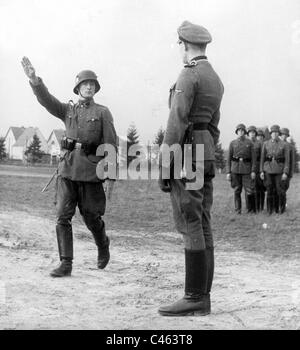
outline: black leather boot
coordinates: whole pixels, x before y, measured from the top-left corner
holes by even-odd
[[[107,265],[110,259],[110,254],[109,250],[110,240],[108,236],[106,234],[105,225],[104,221],[99,218],[98,217],[98,221],[92,225],[90,223],[88,226],[92,233],[96,244],[98,249],[98,252],[97,265],[99,269],[104,269]]]
[[[279,209],[281,214],[283,214],[285,212],[286,208],[286,197],[285,195],[281,195],[279,201]]]
[[[61,277],[70,276],[72,271],[73,249],[73,238],[72,229],[71,225],[65,225],[57,224],[56,229],[59,254],[61,262],[59,266],[50,273],[50,276],[55,277]]]
[[[102,245],[97,245],[98,249],[98,256],[97,265],[99,269],[104,269],[107,265],[110,259],[110,253],[109,249],[110,241],[109,237],[106,237],[106,242],[101,244]]]
[[[183,298],[170,305],[162,307],[157,311],[163,316],[183,316],[196,315],[203,316],[210,313],[210,302],[209,293],[207,293],[207,287],[208,275],[206,251],[204,250],[199,251],[185,250],[186,271],[185,290],[185,294]]]
[[[60,265],[49,274],[53,277],[62,277],[71,276],[72,268],[72,260],[63,258],[61,261]]]
[[[272,195],[267,195],[267,210],[269,215],[271,215],[273,213],[274,207],[274,199]]]
[[[265,197],[265,193],[266,192],[262,191],[260,193],[260,210],[263,211],[264,209]]]
[[[251,212],[254,213],[258,212],[257,211],[256,200],[256,196],[257,195],[254,194],[250,195],[251,208]]]
[[[236,213],[241,214],[241,196],[240,194],[236,194],[235,192],[234,196],[234,200],[235,208]]]
[[[274,211],[277,213],[279,213],[279,196],[276,192],[275,195],[273,197],[273,203]]]

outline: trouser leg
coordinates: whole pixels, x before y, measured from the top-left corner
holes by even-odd
[[[110,258],[109,247],[110,241],[106,233],[105,224],[102,218],[105,212],[106,199],[102,184],[103,183],[85,183],[83,182],[79,184],[79,202],[78,204],[80,212],[87,227],[91,232],[93,236],[95,242],[98,248],[98,267],[101,269],[105,268]]]
[[[269,214],[272,214],[275,209],[275,187],[274,176],[275,175],[266,173],[266,178],[267,196],[267,210]]]
[[[70,180],[63,178],[59,176],[57,179],[56,200],[57,220],[56,227],[56,231],[59,255],[61,261],[61,265],[56,269],[51,272],[51,276],[56,277],[62,277],[71,274],[72,267],[73,253],[73,237],[71,221],[75,213],[77,202],[77,188],[76,183]]]
[[[246,197],[247,197],[248,207],[248,212],[253,213],[257,212],[256,211],[255,198],[255,180],[252,180],[250,174],[245,174],[247,175],[242,175],[242,182]]]
[[[275,179],[276,183],[276,191],[278,195],[278,205],[279,213],[284,213],[286,208],[286,197],[287,181],[289,180],[282,180],[282,175],[280,174],[281,175],[277,175]]]
[[[176,225],[184,235],[185,249],[185,294],[183,298],[173,304],[159,308],[159,313],[164,316],[181,316],[197,314],[198,315],[207,315],[210,311],[210,299],[209,294],[213,277],[213,243],[210,224],[210,210],[212,203],[212,180],[214,173],[212,170],[214,163],[210,164],[206,163],[206,174],[204,174],[204,184],[202,190],[192,191],[185,191],[182,187],[182,182],[173,179],[171,183],[172,190],[171,195],[174,217],[180,210],[182,214],[180,218],[185,221],[183,225]]]
[[[236,213],[240,214],[241,212],[242,204],[241,200],[242,184],[242,176],[243,175],[239,174],[232,173],[232,176],[231,185],[234,190],[234,204]]]

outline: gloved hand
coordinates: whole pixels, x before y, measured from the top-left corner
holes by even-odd
[[[159,186],[162,191],[166,193],[170,193],[171,191],[170,180],[168,179],[161,179],[161,177],[158,181]]]

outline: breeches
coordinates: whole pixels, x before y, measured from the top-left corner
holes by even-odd
[[[186,190],[184,181],[176,179],[171,179],[171,200],[173,211],[174,220],[176,228],[181,234],[189,236],[190,239],[197,241],[196,245],[201,249],[213,248],[213,240],[211,226],[211,217],[210,212],[213,202],[213,183],[212,181],[215,175],[215,161],[205,161],[204,166],[204,184],[202,188],[198,190]]]
[[[95,233],[103,228],[104,224],[101,218],[105,213],[106,199],[102,184],[103,183],[82,182],[72,181],[60,176],[57,178],[56,199],[57,221],[57,225],[70,226],[73,215],[74,216],[77,205],[86,225],[91,232]]]
[[[278,195],[279,196],[285,196],[286,192],[288,188],[289,182],[288,180],[284,181],[282,179],[282,174],[270,174],[266,173],[265,185],[266,185],[268,196]]]
[[[233,188],[236,195],[240,195],[242,191],[243,187],[244,189],[246,194],[249,195],[254,194],[255,190],[255,180],[252,180],[250,174],[240,174],[232,173],[231,176],[231,187]]]

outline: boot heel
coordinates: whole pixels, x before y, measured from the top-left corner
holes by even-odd
[[[204,310],[206,311],[202,310],[197,310],[199,311],[194,311],[193,314],[195,316],[205,316],[210,314],[212,312],[209,310]]]

